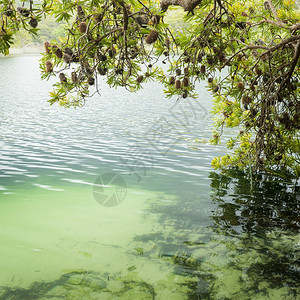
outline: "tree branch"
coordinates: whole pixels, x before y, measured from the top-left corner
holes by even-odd
[[[177,6],[181,6],[185,11],[192,12],[194,8],[202,2],[202,0],[161,0],[160,5],[163,12],[167,11],[168,7],[171,5]]]
[[[269,7],[271,11],[279,26],[284,26],[284,24],[280,18],[279,18],[275,7],[272,1],[271,0],[267,0],[267,1],[269,5]]]
[[[279,23],[273,20],[266,19],[264,20],[259,22],[255,25],[259,25],[264,23],[268,23],[273,25],[276,26],[283,28],[287,28],[287,26],[283,23],[281,23],[283,22]]]
[[[300,29],[300,23],[297,23],[289,27],[290,30],[293,31]]]
[[[297,47],[298,47],[294,57],[297,55],[297,51],[300,51],[298,48],[299,48],[300,39],[300,35],[297,35],[286,39],[279,43],[274,46],[270,47],[259,45],[248,45],[244,43],[237,39],[232,39],[232,41],[235,41],[240,43],[246,47],[242,48],[229,57],[224,63],[221,67],[222,68],[224,68],[235,56],[241,52],[248,50],[250,50],[261,49],[266,50],[261,56],[265,54],[269,54],[269,53],[274,51],[294,41],[298,41]],[[291,61],[294,62],[294,59]],[[295,67],[294,65],[293,69]]]
[[[300,41],[298,41],[297,44],[295,52],[292,60],[290,64],[290,67],[286,75],[286,77],[282,82],[280,85],[279,90],[280,91],[283,87],[284,85],[290,81],[290,77],[291,78],[295,68],[300,55]]]
[[[267,50],[268,53],[270,48],[269,48],[265,46],[255,45],[247,45],[246,47],[242,48],[229,57],[224,63],[221,67],[221,69],[225,67],[235,56],[244,51],[249,50],[262,49]],[[235,39],[233,40],[237,40],[235,41],[240,42],[239,40]],[[243,45],[245,45],[244,42]]]

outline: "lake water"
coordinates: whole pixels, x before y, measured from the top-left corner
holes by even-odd
[[[159,84],[149,84],[140,92],[132,94],[122,89],[113,90],[100,83],[101,97],[95,96],[81,109],[65,109],[46,103],[52,82],[41,82],[39,78],[38,56],[0,58],[0,299],[245,299],[299,299],[300,285],[300,239],[299,234],[300,190],[279,180],[271,181],[255,178],[252,193],[249,180],[236,172],[226,176],[212,170],[210,164],[212,158],[225,152],[225,146],[214,147],[207,142],[211,135],[212,125],[209,114],[212,99],[203,86],[198,87],[199,99],[165,99]]]

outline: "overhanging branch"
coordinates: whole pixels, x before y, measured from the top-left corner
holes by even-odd
[[[202,0],[161,0],[160,4],[162,12],[163,11],[167,11],[168,7],[171,5],[177,6],[181,6],[185,11],[192,12],[194,8],[202,2]]]
[[[279,92],[282,89],[285,84],[289,82],[292,76],[297,63],[300,55],[300,41],[298,41],[297,44],[293,58],[290,64],[290,67],[287,73],[286,72],[286,77],[282,82],[279,88]]]

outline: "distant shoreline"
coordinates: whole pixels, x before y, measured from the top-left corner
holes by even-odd
[[[37,54],[41,54],[43,51],[43,47],[40,45],[31,45],[31,46],[16,48],[10,48],[9,53],[9,55],[5,56],[7,57],[15,55],[24,55]],[[3,54],[0,54],[0,57],[5,57]]]

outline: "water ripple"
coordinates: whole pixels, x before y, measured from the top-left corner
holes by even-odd
[[[56,106],[50,106],[47,102],[48,92],[51,88],[51,82],[40,82],[37,56],[26,56],[0,60],[1,71],[0,82],[2,97],[0,104],[0,161],[1,167],[0,176],[3,187],[10,189],[11,185],[30,180],[33,185],[48,189],[62,181],[73,183],[93,182],[98,172],[113,170],[126,174],[133,174],[142,177],[147,173],[147,181],[172,184],[174,177],[191,185],[199,185],[199,177],[205,177],[210,167],[210,162],[215,153],[209,144],[195,144],[195,139],[209,139],[211,134],[211,126],[200,110],[195,112],[200,114],[195,119],[185,103],[174,100],[165,100],[162,91],[154,84],[146,85],[142,92],[132,94],[121,89],[117,90],[102,87],[102,96],[91,99],[83,109],[63,109]],[[204,97],[200,102],[207,107],[211,105],[208,97]],[[18,88],[12,91],[11,86],[18,81]],[[166,119],[171,128],[164,129]],[[20,74],[20,69],[30,71]],[[195,146],[200,149],[190,149]]]

